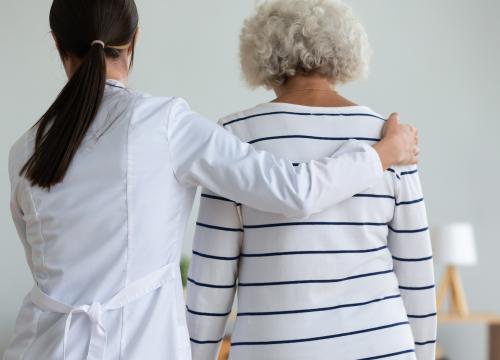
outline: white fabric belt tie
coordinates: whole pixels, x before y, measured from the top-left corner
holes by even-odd
[[[119,292],[111,299],[104,303],[95,302],[90,305],[71,306],[60,302],[52,298],[40,290],[38,286],[34,287],[31,292],[31,302],[43,311],[48,311],[67,315],[65,326],[63,342],[63,359],[66,359],[67,340],[69,335],[72,319],[74,314],[85,314],[89,319],[91,324],[89,345],[86,360],[103,360],[107,344],[107,333],[102,321],[104,312],[119,309],[160,288],[170,281],[176,278],[179,272],[179,265],[175,263],[167,265],[156,271],[138,280],[133,282]]]

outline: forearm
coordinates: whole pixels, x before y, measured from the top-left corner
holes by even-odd
[[[425,264],[428,260],[411,260],[408,266],[396,265],[396,272],[400,285],[400,289],[414,338],[416,351],[418,360],[434,360],[434,356],[437,326],[436,321],[437,317],[435,303],[435,294],[432,265]],[[409,275],[416,274],[416,276]]]
[[[190,335],[193,359],[198,360],[215,360],[224,334],[227,321],[232,308],[235,292],[240,248],[242,239],[241,224],[236,204],[231,200],[222,198],[205,190],[202,195],[196,231],[193,246],[193,256],[189,272],[188,283],[187,316]]]
[[[395,273],[398,279],[401,293],[410,323],[415,342],[415,346],[418,360],[434,360],[434,356],[436,336],[436,309],[435,284],[431,242],[429,232],[424,200],[422,195],[418,173],[414,170],[401,172],[396,180],[399,188],[397,192],[394,217],[390,224],[388,244],[393,258]]]

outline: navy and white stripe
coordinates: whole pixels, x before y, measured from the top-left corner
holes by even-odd
[[[433,355],[436,336],[436,316],[432,257],[424,198],[421,191],[417,169],[393,167],[379,184],[320,214],[301,219],[291,219],[246,207],[207,191],[203,192],[189,278],[187,313],[194,359],[215,359],[232,306],[234,295],[238,292],[236,324],[232,339],[231,360],[284,357],[325,358],[382,359],[386,358],[430,360]],[[347,140],[356,139],[370,143],[379,140],[384,118],[363,107],[322,109],[282,104],[265,104],[227,119],[223,124],[226,129],[257,148],[275,152],[297,164],[332,154]]]

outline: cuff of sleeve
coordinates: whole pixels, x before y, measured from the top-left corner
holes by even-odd
[[[351,152],[365,153],[367,156],[369,165],[371,165],[370,169],[372,174],[374,178],[381,178],[384,173],[384,169],[380,158],[376,150],[370,145],[360,141],[352,139],[346,142],[336,153],[336,155],[340,155]]]
[[[374,172],[375,176],[379,177],[383,176],[384,172],[384,169],[380,158],[376,150],[371,146],[367,144],[363,143],[361,143],[361,145],[367,153],[372,159],[372,163],[374,168]]]

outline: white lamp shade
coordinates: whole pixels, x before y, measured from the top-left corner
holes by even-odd
[[[477,258],[475,242],[474,229],[472,225],[468,223],[455,223],[435,227],[431,230],[434,258],[436,262],[447,265],[464,266],[469,266],[477,264]]]

